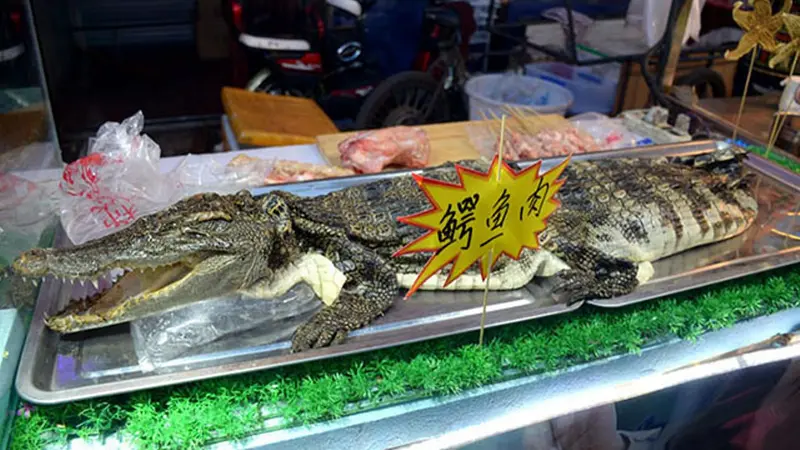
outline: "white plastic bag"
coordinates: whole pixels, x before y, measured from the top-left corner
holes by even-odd
[[[664,34],[669,18],[669,13],[673,0],[631,0],[629,6],[626,20],[629,25],[640,28],[648,47],[654,47]],[[701,29],[701,12],[707,0],[691,0],[692,4],[686,30],[681,44],[686,43],[690,37],[697,40]]]
[[[61,192],[60,207],[62,225],[71,241],[77,245],[123,229],[140,217],[159,211],[188,196],[201,192],[232,193],[245,188],[257,185],[253,177],[229,171],[222,165],[208,159],[191,155],[187,156],[178,167],[169,173],[162,173],[160,166],[160,147],[142,131],[145,119],[140,111],[120,123],[109,122],[101,126],[95,138],[90,139],[89,155],[70,164],[64,169],[59,187]]]
[[[63,195],[60,204],[62,225],[71,241],[77,245],[92,239],[98,238],[126,227],[142,216],[156,211],[172,203],[176,187],[162,176],[159,169],[160,147],[147,136],[141,133],[144,122],[143,113],[139,112],[121,123],[109,122],[103,125],[90,143],[89,155],[68,165],[63,171],[60,189]]]

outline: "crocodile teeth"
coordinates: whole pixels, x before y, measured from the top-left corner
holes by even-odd
[[[99,289],[99,282],[96,280],[92,280],[91,282],[95,289]]]

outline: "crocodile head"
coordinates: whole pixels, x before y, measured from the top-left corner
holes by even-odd
[[[248,285],[271,273],[273,266],[284,262],[291,245],[271,245],[279,241],[284,243],[291,240],[291,224],[285,202],[276,196],[253,198],[247,191],[232,195],[201,194],[185,199],[158,213],[140,218],[126,229],[75,247],[58,249],[34,249],[19,256],[12,266],[14,275],[36,279],[54,277],[69,282],[108,287],[87,297],[71,300],[63,310],[45,321],[55,331],[66,333],[107,326],[154,314],[200,300],[222,296]]]

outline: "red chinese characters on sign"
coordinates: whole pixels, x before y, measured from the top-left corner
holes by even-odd
[[[63,171],[60,189],[67,194],[74,197],[80,197],[90,202],[89,213],[96,216],[106,229],[117,228],[128,225],[136,220],[137,212],[135,207],[130,198],[111,191],[108,186],[104,186],[98,172],[111,165],[124,163],[121,159],[111,158],[105,155],[96,153],[69,164]]]

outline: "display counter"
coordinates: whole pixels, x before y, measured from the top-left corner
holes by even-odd
[[[195,206],[150,222],[133,236],[91,253],[56,277],[53,270],[37,291],[20,273],[23,262],[4,272],[5,297],[24,280],[34,310],[7,306],[0,314],[0,377],[6,421],[1,423],[11,449],[311,449],[459,448],[552,419],[662,391],[691,382],[789,360],[799,361],[800,283],[800,161],[787,152],[765,150],[776,101],[769,95],[749,102],[740,133],[754,155],[744,161],[721,141],[693,141],[688,115],[669,123],[666,109],[637,110],[615,120],[591,113],[581,118],[585,127],[599,129],[600,138],[560,117],[555,121],[535,113],[536,131],[521,122],[511,135],[532,138],[522,166],[542,158],[545,171],[572,153],[571,163],[647,154],[687,165],[679,169],[638,161],[634,169],[582,170],[584,183],[570,193],[589,201],[573,211],[595,210],[560,228],[609,232],[593,240],[575,232],[564,242],[584,259],[582,300],[567,302],[538,285],[533,273],[515,290],[445,292],[437,289],[403,301],[392,277],[409,275],[364,254],[389,248],[382,230],[394,227],[396,208],[410,210],[419,191],[388,183],[318,208],[298,199],[401,176],[388,162],[366,175],[272,186],[263,176],[251,193],[218,201],[204,193],[222,185],[197,183],[191,196],[178,174],[158,196],[145,192],[182,168],[185,157],[158,159],[161,152],[138,134],[118,143],[110,165],[108,148],[91,154],[70,173],[60,159],[44,78],[7,90],[16,103],[20,88],[36,91],[34,106],[19,104],[1,111],[4,194],[24,192],[28,186],[53,188],[48,218],[91,219],[92,204],[82,210],[63,206],[89,191],[106,207],[125,196],[159,200],[159,210],[173,202],[196,201]],[[345,138],[310,99],[278,98],[226,88],[222,124],[226,154],[191,155],[198,178],[241,157],[330,165]],[[355,279],[349,311],[315,323],[338,344],[314,348],[292,353],[292,333],[273,339],[277,325],[258,312],[238,315],[227,308],[235,299],[210,296],[221,284],[234,294],[307,256],[308,248],[326,255]],[[211,303],[203,318],[227,320],[228,333],[205,340],[157,367],[136,347],[151,337],[152,350],[209,335],[210,326],[180,328],[198,316],[175,321],[176,339],[141,332],[144,318],[155,322],[183,309],[169,309],[180,303],[196,312]],[[219,255],[239,261],[256,253],[248,270],[222,270],[210,263],[201,287],[154,305],[159,315],[132,314],[116,323],[101,299],[126,314],[126,302],[183,282],[201,263]],[[468,142],[475,155],[491,156],[500,148],[491,129],[485,142],[469,134],[478,127],[472,122],[428,127],[431,146],[454,151],[430,161],[460,160]],[[119,268],[118,249],[132,249],[131,241],[156,244],[128,259],[157,273],[130,275],[131,284],[113,291],[116,279],[101,290],[94,279]],[[729,136],[739,99],[707,99],[686,107],[717,131]],[[67,231],[46,230],[19,246],[7,222],[1,222],[5,266],[31,247],[68,246]],[[669,432],[598,422],[589,424],[613,435],[627,434],[628,450],[636,450],[637,432],[652,445],[670,440]],[[210,247],[172,252],[179,256],[159,266],[141,255],[161,251],[178,241],[189,248],[207,237]],[[753,194],[727,190],[749,187],[747,177],[730,178],[714,164],[726,161],[751,172],[758,187]],[[612,254],[614,246],[635,248],[636,239],[664,248],[638,260]],[[115,191],[92,180],[72,192],[68,173],[90,178],[110,166]],[[28,65],[41,67],[34,33],[27,33]],[[32,164],[17,157],[32,149],[53,164]],[[59,331],[45,321],[65,312],[66,321],[79,318]],[[277,203],[260,202],[277,188],[292,193]],[[391,307],[373,315],[366,300],[376,297]],[[326,307],[310,296],[327,313],[344,303],[339,290]],[[87,317],[100,323],[100,329],[69,328]],[[788,121],[783,142],[796,143],[795,123]],[[141,173],[122,190],[116,182],[144,167]],[[657,136],[640,136],[625,124],[635,123]],[[122,233],[136,217],[131,207],[125,224],[113,224]],[[638,270],[649,264],[649,281],[640,284]],[[261,271],[256,277],[231,280],[254,267]],[[361,153],[362,161],[379,156],[374,147]],[[622,228],[640,237],[610,237]],[[245,215],[244,228],[225,228]],[[30,222],[15,220],[20,231],[30,231]],[[700,159],[716,152],[735,158]],[[113,260],[99,269],[97,254]],[[276,147],[240,150],[239,144]],[[293,331],[307,320],[296,313]],[[612,286],[598,296],[594,284]],[[215,221],[210,232],[195,225]],[[434,136],[430,129],[458,130]],[[613,284],[629,290],[617,296]],[[341,213],[347,206],[363,215]],[[691,238],[684,248],[678,233]],[[601,180],[585,174],[615,175]],[[301,206],[317,215],[309,220]],[[616,215],[628,223],[605,220]],[[270,292],[257,300],[277,299]],[[591,247],[599,242],[612,250]]]
[[[329,448],[352,448],[352,439],[358,439],[361,448],[389,448],[410,445],[432,448],[464,444],[533,423],[603,404],[641,395],[698,378],[797,356],[798,347],[791,345],[769,348],[691,367],[686,366],[793,331],[800,318],[800,272],[795,265],[622,308],[601,308],[588,305],[572,313],[488,329],[485,344],[479,347],[475,332],[280,368],[56,405],[21,405],[15,423],[12,448],[121,448],[121,441],[142,448],[263,448],[310,448],[321,444]]]

